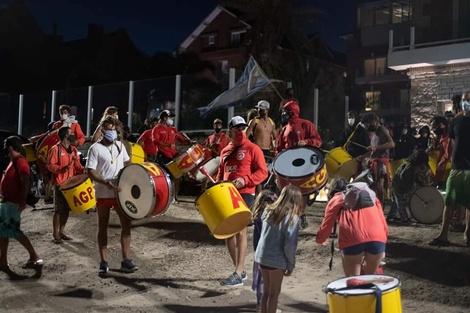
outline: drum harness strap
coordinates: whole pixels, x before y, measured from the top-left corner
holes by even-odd
[[[346,150],[345,148],[348,143],[352,138],[357,130],[361,123],[358,123],[355,128],[353,132],[351,133],[342,147],[342,148]]]
[[[232,152],[226,157],[225,157],[223,161],[224,165],[228,162],[228,161],[238,150],[242,145],[243,144],[236,146]]]
[[[368,284],[364,284],[355,286],[339,288],[328,288],[327,287],[326,292],[330,293],[334,293],[338,294],[337,291],[342,291],[356,289],[368,289],[372,290],[376,298],[376,306],[375,313],[382,313],[382,291],[377,285],[370,283]],[[347,296],[349,295],[344,295]]]

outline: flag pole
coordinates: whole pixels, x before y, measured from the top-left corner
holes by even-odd
[[[269,83],[273,88],[277,94],[278,94],[281,99],[281,100],[285,98],[279,93],[279,92],[269,78],[265,73],[262,68],[257,62],[255,58],[251,55],[250,56],[253,60],[256,65],[260,70],[263,75],[268,78]]]

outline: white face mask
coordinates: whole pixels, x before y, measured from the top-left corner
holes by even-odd
[[[169,118],[166,120],[166,124],[170,126],[172,126],[174,122],[172,121],[174,120]]]
[[[61,118],[64,120],[66,120],[69,116],[69,114],[62,114]]]
[[[468,101],[463,101],[462,104],[462,110],[466,112],[470,112],[470,102]]]
[[[355,119],[353,118],[348,118],[348,123],[350,126],[354,125]]]

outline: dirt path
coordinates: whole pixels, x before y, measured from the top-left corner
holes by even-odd
[[[212,237],[193,204],[183,202],[171,207],[165,216],[135,222],[132,235],[132,257],[140,269],[135,274],[124,274],[116,270],[120,267],[119,223],[116,214],[112,215],[109,233],[110,263],[110,276],[103,280],[96,275],[99,258],[96,245],[96,213],[71,216],[68,225],[68,232],[75,240],[59,245],[53,244],[50,230],[53,211],[42,205],[35,212],[28,208],[23,214],[23,228],[45,262],[41,279],[10,281],[5,274],[0,273],[0,309],[6,309],[10,312],[219,312],[255,312],[255,296],[251,289],[250,277],[242,288],[222,288],[218,282],[232,271],[228,254],[223,242]],[[428,247],[425,242],[438,232],[437,225],[431,226],[391,227],[386,260],[385,274],[397,277],[401,280],[402,301],[404,312],[420,313],[443,312],[449,313],[470,312],[470,249],[463,246],[462,234],[451,233],[450,240],[457,245],[443,248]],[[322,290],[330,282],[342,277],[341,260],[336,252],[332,271],[328,271],[329,248],[317,246],[313,240],[322,217],[324,204],[320,203],[309,209],[309,227],[301,232],[297,260],[297,267],[293,275],[285,280],[280,300],[280,309],[284,312],[328,312],[325,295]],[[17,273],[32,275],[31,271],[20,269],[27,258],[25,250],[15,241],[10,243],[9,258],[10,267]],[[250,276],[253,256],[252,246],[250,241],[249,245],[246,267]],[[252,230],[250,226],[249,231],[250,240]]]

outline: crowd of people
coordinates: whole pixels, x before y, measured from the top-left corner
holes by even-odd
[[[465,223],[461,209],[470,207],[470,198],[465,191],[470,185],[470,150],[466,133],[470,128],[470,94],[465,94],[454,118],[436,116],[416,132],[406,124],[396,129],[370,112],[360,117],[354,112],[348,112],[348,124],[338,144],[357,162],[357,173],[351,177],[338,178],[331,182],[324,218],[316,236],[317,243],[325,246],[337,222],[339,227],[338,244],[341,252],[345,276],[376,273],[385,255],[389,223],[398,222],[405,224],[412,223],[405,207],[411,192],[418,187],[432,185],[441,188],[446,184],[446,202],[440,234],[429,243],[435,245],[448,245],[447,234],[451,221],[456,217]],[[280,154],[291,149],[306,147],[320,149],[324,142],[312,121],[300,118],[300,107],[292,92],[288,91],[289,97],[281,101],[279,126],[269,117],[270,103],[264,99],[258,102],[246,121],[239,115],[229,120],[227,133],[222,131],[223,121],[217,117],[213,122],[213,131],[202,144],[210,156],[220,158],[216,173],[202,184],[203,191],[212,182],[231,181],[245,203],[252,211],[254,230],[253,235],[254,256],[252,289],[256,291],[257,305],[261,312],[276,312],[283,277],[291,274],[295,267],[295,258],[299,229],[306,227],[305,214],[310,193],[305,194],[294,182],[268,191],[263,186],[273,172],[268,166]],[[117,200],[119,189],[117,181],[118,174],[131,160],[133,149],[130,142],[136,142],[142,147],[145,159],[167,169],[173,185],[173,202],[177,201],[180,177],[167,168],[178,157],[177,142],[192,145],[198,144],[173,126],[175,114],[168,110],[161,111],[158,117],[148,118],[140,129],[138,138],[133,138],[129,128],[120,122],[117,107],[107,107],[93,135],[85,166],[80,163],[76,147],[83,145],[85,138],[79,124],[71,114],[70,107],[64,105],[59,108],[61,119],[51,125],[51,130],[57,132],[57,142],[51,146],[41,170],[44,177],[48,176],[45,200],[54,203],[52,241],[58,245],[74,238],[64,230],[71,210],[59,186],[72,177],[85,173],[94,183],[98,229],[97,240],[100,259],[98,274],[104,278],[108,272],[107,229],[112,209],[117,213],[121,226],[121,272],[134,273],[138,268],[131,258],[131,220],[124,213]],[[14,277],[8,266],[7,253],[10,238],[16,238],[31,254],[24,267],[40,270],[44,263],[20,228],[20,212],[24,210],[28,184],[29,167],[24,155],[24,150],[18,137],[9,137],[4,144],[11,159],[0,184],[0,270]],[[245,265],[248,243],[247,227],[225,239],[228,253],[233,265],[233,272],[220,282],[223,286],[241,286],[248,276]],[[468,209],[466,213],[465,243],[470,246],[468,230]],[[384,205],[387,199],[393,200],[386,219],[384,213]],[[364,171],[370,173],[367,180],[362,179]]]

